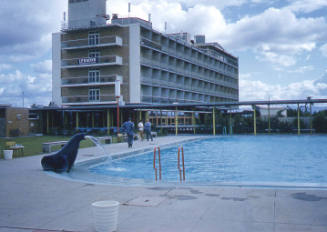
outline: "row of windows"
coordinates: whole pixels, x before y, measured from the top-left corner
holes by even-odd
[[[170,38],[168,38],[162,35],[142,27],[141,32],[141,36],[144,38],[157,44],[157,48],[167,47],[171,49],[176,49],[176,50],[189,55],[192,56],[196,54],[198,54],[195,56],[203,56],[207,59],[213,59],[210,55],[202,53],[188,46],[186,42],[178,42]],[[217,59],[222,59],[227,61],[227,59],[234,61],[232,63],[237,65],[238,62],[236,58],[233,57],[222,52],[220,53],[219,54],[217,50],[215,57]]]
[[[203,81],[211,83],[216,83],[228,85],[231,86],[232,84],[234,88],[238,88],[237,87],[238,80],[225,75],[212,72],[212,71],[208,73],[203,73],[199,72],[197,73],[191,72],[193,73],[188,73],[184,71],[171,71],[164,68],[163,69],[163,70],[157,67],[154,68],[149,65],[144,65],[143,63],[141,71],[141,75],[144,76],[151,77],[157,79],[168,80],[174,81],[174,80],[178,81],[178,79],[183,80],[181,79],[190,80],[196,80]],[[226,83],[221,83],[224,82]]]
[[[219,61],[217,61],[214,63],[204,63],[206,62],[201,63],[194,61],[189,61],[177,58],[168,54],[161,53],[156,51],[153,51],[147,48],[143,48],[141,54],[143,59],[147,59],[144,61],[148,61],[152,63],[156,63],[157,65],[162,66],[162,65],[183,70],[191,72],[206,72],[209,74],[225,72],[229,72],[232,77],[237,79],[238,69],[232,67]]]

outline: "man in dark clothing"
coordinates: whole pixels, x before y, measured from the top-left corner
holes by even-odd
[[[122,128],[125,133],[127,133],[128,147],[131,148],[133,144],[134,132],[134,124],[135,123],[131,122],[131,118],[129,118],[129,120],[123,124]]]
[[[151,132],[151,124],[149,120],[147,120],[144,126],[144,130],[146,134],[146,135],[147,140],[148,142],[150,137],[152,142],[153,140],[153,138]]]

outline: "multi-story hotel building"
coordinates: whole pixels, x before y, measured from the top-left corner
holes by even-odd
[[[153,29],[151,22],[136,18],[120,18],[115,14],[108,25],[106,18],[106,0],[69,0],[68,26],[60,32],[53,34],[53,101],[60,106],[89,105],[105,105],[115,103],[115,81],[120,80],[121,95],[120,100],[127,104],[152,103],[158,104],[163,103],[210,103],[239,101],[238,58],[225,51],[218,43],[206,43],[204,36],[195,36],[195,40],[190,40],[190,35],[186,33],[169,34],[161,33]]]

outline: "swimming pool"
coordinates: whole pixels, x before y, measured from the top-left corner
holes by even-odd
[[[327,136],[317,135],[260,135],[258,136],[219,136],[201,140],[185,143],[183,144],[185,157],[186,184],[215,185],[223,184],[263,186],[305,186],[322,187],[327,186],[327,153],[326,148]],[[70,178],[105,184],[106,183],[150,184],[155,182],[155,178],[153,166],[153,151],[145,153],[115,160],[75,168],[73,173],[67,174]],[[177,146],[172,147],[161,150],[162,175],[161,183],[179,183],[180,181],[177,166]]]

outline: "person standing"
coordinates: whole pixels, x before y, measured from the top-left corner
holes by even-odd
[[[127,137],[128,147],[131,148],[132,148],[134,136],[134,124],[131,120],[131,118],[129,118],[128,121],[124,122],[123,126],[122,127],[123,130],[126,134],[127,132]]]
[[[151,122],[148,120],[147,120],[144,126],[144,130],[146,134],[146,135],[147,140],[148,142],[150,137],[152,142],[153,140],[153,138],[151,132]]]
[[[144,126],[142,121],[141,120],[138,124],[139,135],[141,140],[142,142],[144,138]]]

